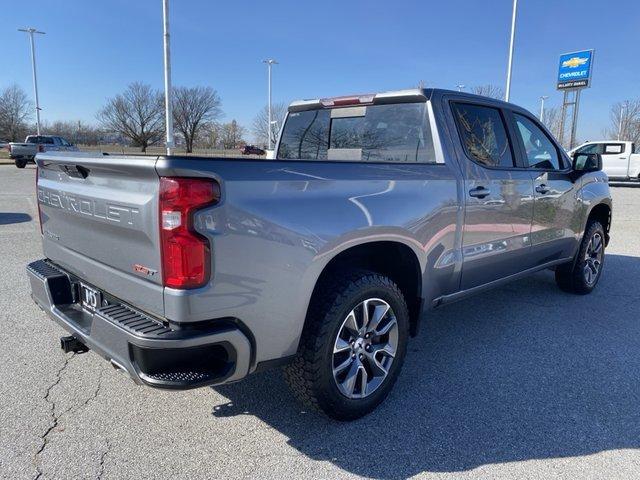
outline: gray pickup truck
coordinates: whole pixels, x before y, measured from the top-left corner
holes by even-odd
[[[37,194],[45,258],[27,266],[34,301],[70,333],[60,341],[65,351],[95,351],[141,384],[168,389],[183,389],[236,381],[266,368],[284,365],[287,380],[298,399],[336,419],[354,419],[371,411],[387,396],[400,372],[410,337],[416,334],[424,312],[544,269],[553,269],[560,289],[578,294],[591,293],[601,276],[611,220],[612,201],[599,154],[578,154],[571,159],[531,113],[512,104],[457,92],[427,89],[293,102],[289,109],[273,160],[45,153],[37,156]]]
[[[23,143],[12,142],[8,144],[11,159],[13,159],[17,168],[24,168],[28,162],[33,162],[35,157],[39,153],[57,151],[78,151],[78,148],[62,137],[49,135],[28,135]]]

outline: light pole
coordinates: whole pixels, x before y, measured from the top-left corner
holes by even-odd
[[[461,92],[466,86],[463,84],[460,84],[456,85],[456,86],[459,92]]]
[[[624,113],[628,107],[628,101],[626,101],[621,104],[620,111],[620,115],[618,133],[617,140],[620,140],[622,135],[622,127],[623,123]]]
[[[540,122],[544,123],[544,104],[546,99],[550,97],[547,96],[540,96],[541,103],[540,110],[540,118],[539,116]]]
[[[166,141],[166,151],[167,155],[173,154],[174,142],[172,103],[171,69],[170,56],[170,43],[169,20],[169,0],[163,0],[163,28],[164,68],[165,107]]]
[[[272,66],[279,63],[273,59],[267,59],[262,62],[268,65],[268,69],[268,131],[267,129],[268,137],[268,149],[272,150],[273,141],[272,136],[272,88],[271,84]]]
[[[41,34],[45,34],[45,32],[38,31],[34,28],[30,27],[25,29],[18,29],[18,31],[24,32],[29,34],[30,40],[31,55],[32,65],[33,81],[35,102],[36,114],[36,123],[37,135],[40,135],[40,111],[38,91],[37,82],[36,63],[35,56],[35,50],[34,33]]]
[[[505,101],[509,103],[510,97],[511,82],[512,70],[513,56],[514,50],[515,30],[516,26],[517,6],[517,0],[513,0],[513,7],[511,29],[508,63],[507,76],[505,94]]]

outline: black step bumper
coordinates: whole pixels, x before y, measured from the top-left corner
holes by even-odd
[[[78,279],[47,260],[40,260],[27,265],[27,273],[30,281],[32,298],[48,315],[85,345],[111,362],[114,366],[127,372],[135,382],[159,388],[176,389],[185,389],[237,381],[249,373],[252,349],[251,342],[240,329],[226,322],[214,322],[205,327],[199,326],[187,329],[178,329],[114,299],[110,299],[109,304],[96,309],[95,314],[83,309],[78,302]]]

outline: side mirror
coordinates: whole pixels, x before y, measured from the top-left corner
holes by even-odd
[[[602,158],[600,154],[590,153],[575,153],[573,156],[573,163],[572,167],[575,172],[585,173],[590,172],[598,171],[602,170]]]

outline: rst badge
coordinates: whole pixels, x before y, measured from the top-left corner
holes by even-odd
[[[140,264],[134,264],[133,267],[134,272],[147,276],[152,276],[156,274],[158,270],[151,269],[147,267]]]

